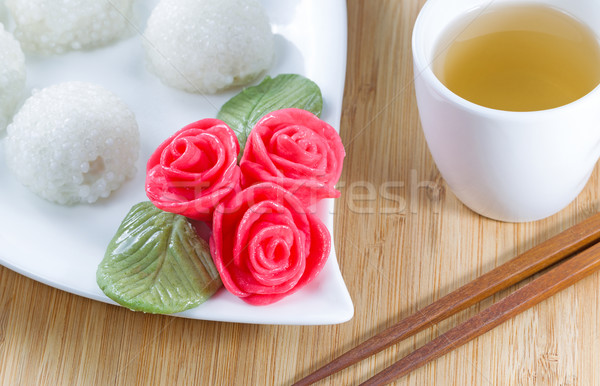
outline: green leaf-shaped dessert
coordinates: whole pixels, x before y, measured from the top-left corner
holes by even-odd
[[[248,135],[257,121],[267,113],[285,108],[297,108],[307,110],[320,117],[323,105],[322,95],[319,86],[312,81],[300,75],[294,74],[282,74],[272,78],[267,76],[261,83],[256,86],[248,87],[224,104],[216,117],[228,124],[236,133],[241,149],[239,156],[241,158]]]
[[[154,313],[167,314],[179,312],[196,306],[204,302],[220,288],[222,284],[211,257],[208,244],[198,236],[192,224],[183,216],[162,211],[149,202],[142,202],[133,207],[123,221],[108,247],[105,256],[97,269],[97,283],[104,293],[116,302],[133,310]]]

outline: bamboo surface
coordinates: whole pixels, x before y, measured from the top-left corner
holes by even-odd
[[[433,163],[421,130],[414,96],[410,40],[413,23],[424,0],[369,0],[348,2],[348,64],[341,133],[348,154],[340,185],[342,196],[336,203],[335,240],[339,264],[355,306],[355,316],[350,322],[331,326],[266,326],[199,321],[137,313],[72,295],[36,282],[0,266],[0,384],[102,384],[286,385],[295,381],[378,332],[499,265],[598,211],[600,192],[598,167],[581,195],[560,213],[539,222],[519,224],[503,223],[483,218],[463,206],[447,187]],[[600,325],[599,305],[600,274],[593,274],[487,333],[398,380],[399,385],[599,385]],[[509,289],[321,382],[325,385],[357,384],[510,293]]]

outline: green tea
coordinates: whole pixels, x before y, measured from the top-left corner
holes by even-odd
[[[547,6],[532,5],[509,5],[491,6],[485,10],[475,10],[453,24],[446,33],[447,38],[439,43],[436,58],[433,64],[434,73],[446,87],[461,97],[476,104],[495,109],[511,111],[533,111],[555,108],[572,102],[586,95],[600,83],[600,43],[592,30],[568,14]]]

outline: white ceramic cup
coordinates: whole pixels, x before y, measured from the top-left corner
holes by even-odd
[[[444,86],[435,76],[431,66],[440,39],[450,25],[470,11],[504,3],[540,3],[563,10],[587,25],[600,37],[600,0],[429,0],[420,12],[413,31],[413,51],[416,93],[422,125],[429,148],[443,177],[456,196],[466,205],[479,214],[502,221],[521,222],[537,220],[556,213],[573,201],[586,184],[600,156],[600,87],[573,103],[554,109],[531,112],[508,112],[482,107],[459,97]]]

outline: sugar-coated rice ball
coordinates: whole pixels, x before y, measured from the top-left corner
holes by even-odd
[[[88,49],[108,44],[123,36],[128,29],[128,22],[132,16],[132,4],[134,0],[6,0],[6,5],[16,22],[15,36],[21,43],[24,50],[46,54],[61,53],[72,50]]]
[[[214,93],[233,86],[245,85],[255,79],[272,65],[274,53],[274,40],[268,18],[261,4],[256,0],[161,0],[150,16],[144,35],[144,47],[149,70],[155,74],[167,85],[190,92],[201,93]]]
[[[25,57],[18,42],[13,37],[9,32],[5,31],[3,25],[0,23],[0,132],[3,132],[21,100],[24,94],[26,80]]]
[[[134,115],[118,97],[100,86],[81,82],[68,82],[52,86],[35,93],[26,101],[7,129],[5,148],[7,164],[20,182],[45,199],[61,204],[93,203],[100,197],[108,197],[110,193],[120,187],[123,182],[135,174],[135,165],[139,151],[139,131]]]

